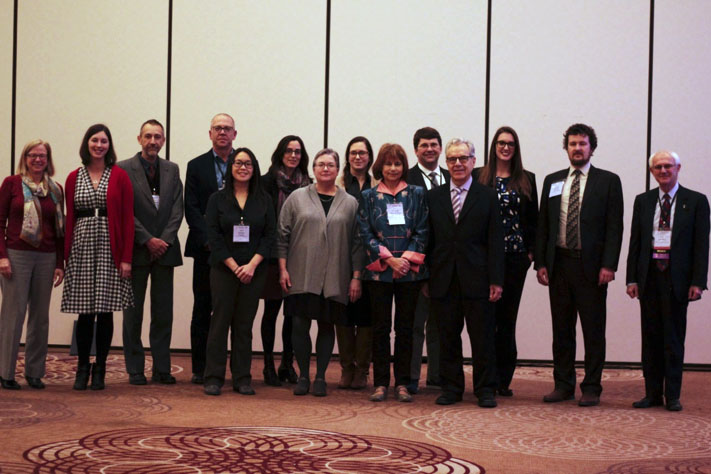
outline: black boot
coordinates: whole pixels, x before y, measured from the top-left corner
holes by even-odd
[[[291,384],[297,383],[298,377],[293,367],[293,353],[289,352],[282,352],[282,357],[280,365],[278,369],[278,377],[280,381],[287,381]]]
[[[90,364],[84,365],[78,365],[76,371],[75,382],[73,386],[73,390],[86,390],[88,382],[89,376]]]
[[[91,390],[103,390],[105,387],[105,381],[106,365],[101,365],[94,363],[96,364],[92,364],[91,371]]]
[[[264,356],[264,370],[263,368],[264,382],[265,384],[271,386],[281,386],[281,383],[275,369],[273,353],[265,353]]]

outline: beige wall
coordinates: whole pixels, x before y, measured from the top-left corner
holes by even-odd
[[[633,197],[645,189],[646,130],[649,32],[649,1],[497,0],[493,2],[489,134],[504,123],[515,127],[521,136],[524,164],[537,174],[539,187],[545,175],[566,165],[566,157],[560,142],[566,126],[579,120],[595,126],[600,140],[592,164],[619,173],[625,193],[625,236],[620,268],[608,296],[608,361],[638,361],[640,352],[639,309],[624,293],[625,260]],[[323,146],[325,75],[326,2],[317,0],[211,1],[174,0],[171,114],[171,159],[180,166],[184,178],[187,161],[209,149],[209,120],[217,111],[233,114],[239,133],[235,144],[253,148],[265,170],[278,139],[291,132],[302,136],[311,155]],[[483,165],[487,1],[458,0],[449,2],[389,0],[340,0],[332,2],[330,72],[329,145],[343,154],[347,141],[354,135],[368,135],[376,149],[385,141],[402,143],[414,164],[411,142],[413,130],[428,124],[439,129],[445,140],[458,135],[475,141],[479,163]],[[110,125],[120,159],[139,151],[135,138],[139,124],[147,118],[166,119],[168,2],[164,0],[62,1],[27,0],[19,3],[16,154],[27,140],[40,136],[53,144],[60,181],[79,164],[77,152],[82,135],[88,125],[101,121]],[[704,151],[711,145],[704,124],[711,103],[705,87],[711,66],[711,40],[703,20],[711,13],[711,3],[696,0],[660,0],[656,2],[652,148],[674,148],[682,155],[681,183],[708,194],[711,188],[703,177]],[[547,292],[530,273],[525,290],[518,324],[519,358],[550,359],[551,331]],[[5,175],[9,172],[12,36],[12,0],[0,0],[0,95],[0,162]],[[686,362],[711,363],[711,347],[707,344],[711,296],[690,306]],[[192,302],[190,258],[176,272],[174,348],[189,348],[189,325]],[[59,313],[60,291],[54,292],[50,344],[69,344],[73,317]],[[261,350],[258,328],[261,310],[255,323],[254,350]],[[113,344],[121,344],[121,331],[117,329]],[[188,225],[184,225],[179,235],[184,243]]]

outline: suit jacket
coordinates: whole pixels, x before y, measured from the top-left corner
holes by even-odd
[[[459,278],[463,298],[488,298],[490,284],[503,286],[504,276],[504,237],[497,194],[493,189],[473,181],[461,209],[459,221],[455,223],[451,201],[449,185],[439,186],[428,191],[426,196],[429,209],[429,241],[427,253],[427,262],[430,267],[429,291],[432,298],[442,298],[448,294],[453,277]]]
[[[679,301],[687,301],[688,291],[691,284],[706,289],[709,251],[709,204],[705,195],[680,186],[676,195],[676,200],[673,223],[669,266],[674,294]],[[655,210],[659,194],[658,187],[635,197],[627,265],[626,283],[637,283],[640,293],[643,294],[649,267],[652,261],[651,256],[653,245],[652,240]]]
[[[520,194],[520,205],[519,216],[521,233],[522,231],[525,247],[527,252],[535,252],[538,215],[538,198],[535,174],[531,172],[524,170],[524,172],[528,178],[531,184],[531,199],[524,194]],[[474,180],[478,182],[481,167],[473,170],[472,175]],[[495,188],[495,183],[491,183],[490,186]]]
[[[616,272],[621,248],[623,228],[623,198],[620,178],[614,173],[591,166],[588,175],[580,211],[580,225],[581,253],[584,275],[590,282],[598,282],[600,268],[605,267]],[[535,254],[535,269],[546,267],[550,278],[553,273],[559,227],[561,195],[549,197],[551,184],[566,179],[569,167],[546,176],[543,187],[537,230]]]
[[[205,215],[208,201],[211,195],[218,190],[217,179],[215,172],[214,155],[211,148],[208,152],[193,159],[188,162],[185,186],[185,215],[189,228],[185,251],[185,256],[192,257],[198,262],[208,264],[209,250],[207,249],[208,235]]]
[[[415,185],[420,186],[427,190],[425,182],[425,177],[417,164],[409,169],[407,173],[406,180],[407,184]],[[445,180],[445,184],[448,184],[450,181],[450,175],[448,171],[440,166],[440,170]]]
[[[133,157],[119,162],[118,166],[127,172],[133,185],[135,234],[134,239],[133,265],[147,265],[152,263],[148,249],[145,244],[149,239],[154,237],[162,239],[169,244],[168,250],[157,260],[158,264],[168,266],[177,266],[182,265],[182,259],[179,240],[177,234],[183,218],[183,188],[178,165],[161,158],[157,158],[157,169],[160,181],[160,194],[159,207],[156,208],[144,169],[140,159],[140,152]]]

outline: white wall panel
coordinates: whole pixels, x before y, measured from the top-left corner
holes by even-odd
[[[669,149],[679,153],[682,163],[679,180],[682,185],[703,193],[708,197],[711,193],[711,186],[708,174],[711,145],[711,136],[708,132],[709,112],[711,108],[711,97],[709,93],[709,78],[711,74],[711,37],[708,33],[708,19],[711,15],[711,3],[693,0],[656,0],[655,16],[654,66],[652,140],[652,150]],[[708,342],[711,331],[711,298],[706,291],[701,301],[689,305],[688,315],[685,362],[711,364],[711,346]],[[650,187],[656,187],[656,183],[652,177]]]
[[[12,94],[12,75],[13,21],[13,0],[0,0],[0,64],[2,65],[0,75],[0,176],[4,176],[12,174],[10,154],[11,142],[11,116]]]
[[[644,163],[646,144],[646,112],[649,27],[649,2],[644,0],[618,2],[613,0],[564,2],[549,0],[531,2],[519,0],[495,0],[492,13],[490,138],[498,127],[505,124],[515,128],[520,136],[524,166],[536,174],[540,193],[545,175],[569,165],[562,143],[563,133],[570,124],[581,122],[591,125],[597,132],[599,145],[592,159],[592,165],[618,173],[622,180],[625,199],[625,237],[616,279],[608,288],[607,361],[639,361],[640,354],[638,307],[625,296],[624,276],[626,252],[633,197],[644,188]],[[517,327],[520,359],[551,359],[552,332],[547,288],[539,286],[531,269],[524,291]],[[577,359],[583,358],[582,336],[579,330]]]
[[[20,2],[18,18],[17,130],[16,147],[18,154],[26,141],[41,137],[52,144],[57,178],[62,184],[70,171],[81,165],[78,152],[84,132],[92,123],[105,122],[111,130],[119,159],[128,158],[141,149],[136,141],[140,124],[150,117],[165,121],[167,62],[167,2],[156,0],[107,0],[99,3],[87,0],[68,2],[57,0],[30,0]],[[66,344],[70,342],[73,316],[58,313],[62,287],[55,289],[52,297],[50,344]],[[114,344],[121,344],[121,315],[117,314]]]
[[[407,152],[411,167],[416,161],[412,141],[414,131],[425,126],[436,127],[445,142],[456,135],[474,140],[477,150],[481,149],[484,131],[484,113],[486,49],[486,2],[466,0],[439,2],[433,0],[414,2],[399,0],[340,1],[332,2],[329,145],[344,154],[348,140],[357,135],[367,136],[373,144],[375,154],[384,142],[400,143]]]

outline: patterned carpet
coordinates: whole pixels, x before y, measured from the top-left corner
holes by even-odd
[[[243,396],[225,389],[221,397],[207,397],[198,386],[190,384],[190,357],[182,354],[174,355],[172,371],[179,383],[173,386],[154,384],[138,387],[129,385],[121,354],[111,354],[107,369],[107,390],[96,392],[71,391],[76,358],[54,351],[48,357],[47,388],[42,391],[30,389],[24,382],[21,358],[16,379],[24,386],[20,391],[0,390],[0,437],[4,449],[0,450],[0,473],[198,473],[229,472],[264,473],[482,473],[711,473],[711,412],[706,406],[705,390],[711,382],[711,373],[685,372],[683,399],[684,412],[671,414],[662,408],[635,411],[630,404],[642,394],[643,381],[639,370],[605,370],[602,401],[599,407],[581,408],[573,401],[550,405],[541,403],[541,396],[552,388],[551,368],[518,367],[513,385],[514,398],[499,398],[499,407],[490,411],[476,407],[472,393],[467,393],[463,402],[447,408],[433,404],[440,391],[424,387],[411,404],[398,403],[391,398],[381,404],[367,401],[368,392],[335,389],[340,370],[335,360],[328,369],[329,397],[293,397],[290,386],[268,387],[261,382],[262,361],[253,360],[255,397]],[[467,383],[471,386],[471,367],[467,367]],[[150,358],[145,371],[150,375]]]

